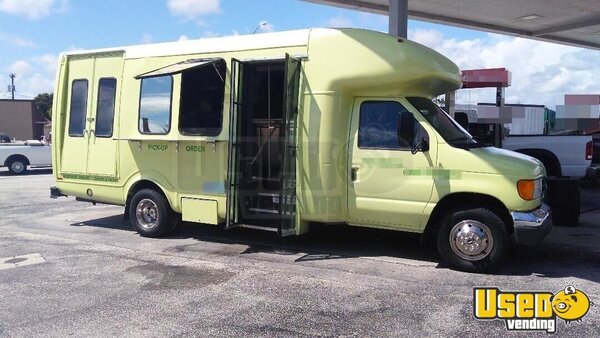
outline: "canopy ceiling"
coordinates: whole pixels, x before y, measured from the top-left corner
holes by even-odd
[[[499,33],[600,50],[600,0],[455,0],[451,1],[443,0],[408,0],[408,18],[473,29]],[[388,15],[389,9],[389,0],[303,0],[310,2]]]

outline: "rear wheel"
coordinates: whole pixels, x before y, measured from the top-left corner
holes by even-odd
[[[15,159],[10,161],[10,163],[8,163],[8,169],[11,174],[15,175],[19,175],[24,174],[27,170],[27,166],[26,162],[20,159]]]
[[[487,272],[497,269],[506,258],[510,244],[509,237],[506,230],[506,226],[500,217],[490,210],[483,208],[474,208],[472,209],[461,209],[453,211],[444,221],[438,233],[437,245],[440,256],[454,268],[470,272]]]
[[[173,231],[177,223],[177,219],[167,200],[163,195],[152,189],[143,189],[135,193],[129,205],[129,216],[132,224],[140,235],[146,237],[161,237]]]

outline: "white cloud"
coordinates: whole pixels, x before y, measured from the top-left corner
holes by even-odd
[[[0,41],[5,42],[11,45],[19,47],[31,47],[35,46],[35,43],[29,40],[25,39],[13,34],[0,33]]]
[[[208,30],[209,31],[204,31],[202,34],[202,38],[214,38],[222,36],[220,33],[214,31]]]
[[[26,96],[34,97],[38,94],[48,92],[50,93],[54,91],[54,76],[49,76],[45,74],[38,73],[34,73],[31,75],[26,77],[19,81],[19,85],[16,91]]]
[[[342,15],[338,15],[338,16],[333,17],[328,20],[327,21],[325,25],[326,27],[337,28],[345,28],[352,27],[354,26],[351,20],[351,19],[348,18]]]
[[[189,40],[189,37],[185,35],[180,35],[180,38],[179,36],[178,41],[185,41]]]
[[[49,74],[54,75],[56,71],[58,62],[58,57],[57,55],[48,53],[37,57],[33,59]]]
[[[16,61],[10,66],[7,69],[8,72],[17,74],[21,76],[23,75],[27,75],[32,69],[32,65],[28,62],[24,60],[19,60],[17,61]]]
[[[54,76],[37,72],[21,76],[18,73],[15,79],[15,85],[16,89],[15,96],[18,98],[22,98],[31,99],[40,93],[53,92],[54,88]],[[2,91],[0,94],[0,98],[9,98],[12,94]]]
[[[0,11],[13,15],[24,17],[31,19],[37,19],[48,15],[52,12],[65,12],[68,8],[68,0],[0,0]]]
[[[52,53],[32,57],[26,60],[18,60],[14,62],[9,66],[5,68],[5,72],[14,73],[17,75],[15,79],[16,95],[19,98],[34,98],[38,93],[53,92],[54,88],[54,83],[58,57]],[[7,97],[4,92],[0,92],[0,97],[5,98],[10,96],[10,92]]]
[[[201,36],[203,38],[215,38],[229,36],[238,36],[241,34],[236,30],[232,30],[230,34],[221,34],[221,33],[209,30],[205,31],[204,31]]]
[[[564,94],[577,93],[600,93],[600,81],[596,80],[600,72],[600,52],[521,38],[504,36],[496,34],[486,34],[482,39],[458,40],[446,37],[437,30],[409,30],[409,38],[436,50],[451,59],[462,69],[496,68],[503,67],[512,72],[512,85],[505,90],[507,103],[520,103],[543,104],[551,108],[558,104],[563,104]],[[460,90],[457,94],[457,103],[495,102],[495,88]]]
[[[408,34],[410,39],[426,46],[433,48],[440,45],[444,42],[444,38],[442,33],[438,31],[434,30],[417,29],[415,30],[409,30]]]
[[[204,15],[220,13],[220,0],[167,0],[167,6],[172,14],[183,17],[188,20],[190,20]]]
[[[144,33],[141,39],[141,44],[149,44],[154,42],[153,36],[152,35],[148,33]]]

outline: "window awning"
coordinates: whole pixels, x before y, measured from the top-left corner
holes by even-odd
[[[211,59],[191,59],[181,62],[170,65],[142,74],[136,76],[135,79],[139,79],[169,75],[177,74],[189,70],[196,68],[202,67],[207,65],[216,63],[220,58],[213,58]]]

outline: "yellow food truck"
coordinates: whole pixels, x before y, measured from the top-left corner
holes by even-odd
[[[519,243],[534,244],[542,240],[551,228],[548,208],[542,202],[545,171],[539,161],[527,156],[478,143],[430,99],[461,87],[458,67],[439,53],[421,45],[378,32],[356,29],[312,29],[255,35],[227,37],[65,53],[60,57],[53,110],[53,168],[56,186],[51,188],[51,196],[73,196],[82,201],[123,205],[133,225],[142,236],[157,237],[171,233],[180,220],[233,227],[245,227],[276,232],[283,236],[307,233],[310,224],[344,224],[414,232],[435,240],[442,257],[454,268],[471,271],[486,271],[497,267],[509,252],[511,236]]]

